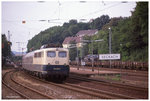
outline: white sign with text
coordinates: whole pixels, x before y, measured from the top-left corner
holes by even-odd
[[[99,60],[115,60],[120,59],[120,54],[99,54]]]

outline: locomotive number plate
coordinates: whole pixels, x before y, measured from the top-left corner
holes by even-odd
[[[53,70],[61,70],[61,68],[53,68]]]

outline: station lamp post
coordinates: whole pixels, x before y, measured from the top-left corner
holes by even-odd
[[[110,26],[108,29],[109,29],[109,54],[111,54],[111,36],[112,34]],[[111,59],[110,61],[110,69],[111,67]]]

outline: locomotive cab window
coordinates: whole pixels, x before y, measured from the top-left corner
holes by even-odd
[[[67,57],[67,55],[66,51],[60,51],[58,55],[60,56],[58,57]]]
[[[54,51],[47,51],[47,57],[55,57],[56,56],[56,52]]]

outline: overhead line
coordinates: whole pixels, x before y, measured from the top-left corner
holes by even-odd
[[[87,14],[80,17],[78,18],[82,18],[82,17],[95,14],[101,11],[103,11],[107,9],[109,9],[113,7],[118,6],[118,4],[122,3],[120,2],[118,3],[117,3],[106,8],[92,12]]]

